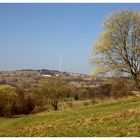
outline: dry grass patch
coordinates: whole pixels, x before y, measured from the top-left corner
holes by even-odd
[[[87,106],[80,108],[62,111],[54,112],[46,112],[40,113],[36,115],[26,117],[6,119],[0,119],[1,126],[0,127],[0,136],[61,136],[97,136],[140,136],[140,98],[132,97],[127,97],[129,98],[124,98],[119,100],[115,100],[101,102],[92,106]]]

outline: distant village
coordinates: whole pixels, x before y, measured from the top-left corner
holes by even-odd
[[[94,79],[89,75],[76,73],[70,72],[66,72],[54,70],[50,70],[44,69],[40,70],[24,69],[23,70],[9,71],[0,71],[0,84],[9,84],[15,86],[21,87],[23,89],[28,91],[29,90],[33,87],[34,87],[38,84],[41,79],[43,79],[51,77],[62,77],[64,78],[72,84],[76,86],[86,85],[90,86],[88,85],[96,86],[100,85],[106,81],[99,79]]]

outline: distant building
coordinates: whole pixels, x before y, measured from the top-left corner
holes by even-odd
[[[56,77],[57,75],[57,77],[61,75],[57,74],[55,74]]]
[[[51,75],[41,75],[44,77],[51,77]]]

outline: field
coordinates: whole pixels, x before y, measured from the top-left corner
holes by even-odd
[[[78,137],[87,136],[91,137],[96,136],[140,136],[140,97],[136,96],[132,96],[116,100],[107,100],[96,104],[74,109],[65,110],[61,111],[49,112],[43,112],[35,115],[19,116],[18,116],[14,118],[0,118],[0,136],[46,136],[51,137],[49,136],[69,137],[67,136],[73,137],[71,136]]]

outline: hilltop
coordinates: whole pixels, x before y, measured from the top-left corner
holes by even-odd
[[[74,84],[74,85],[78,85],[78,86],[83,84],[87,85],[99,85],[105,82],[103,81],[105,80],[99,80],[92,79],[92,77],[90,75],[77,73],[68,72],[62,71],[62,72],[55,70],[42,69],[40,70],[26,69],[22,69],[24,70],[7,71],[0,71],[0,85],[3,84],[9,84],[15,86],[17,86],[21,88],[26,91],[30,91],[32,89],[30,88],[36,87],[39,82],[43,79],[46,79],[50,77],[62,77],[68,81]]]

